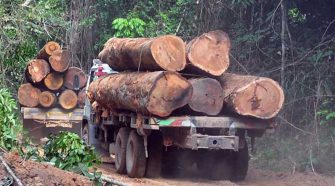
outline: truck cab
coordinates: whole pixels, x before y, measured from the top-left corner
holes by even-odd
[[[272,130],[274,127],[274,120],[262,120],[244,117],[224,116],[171,116],[166,118],[162,118],[154,116],[145,116],[139,113],[122,111],[121,112],[105,110],[102,108],[94,108],[86,97],[82,127],[82,134],[83,138],[88,144],[101,146],[108,150],[111,155],[115,157],[115,163],[116,171],[121,174],[126,174],[130,177],[156,177],[165,172],[177,172],[185,168],[195,165],[202,175],[215,179],[229,179],[235,181],[243,180],[247,174],[249,158],[249,144],[253,147],[255,137],[261,137],[266,130]],[[107,65],[98,60],[94,60],[86,86],[87,91],[90,83],[101,76],[117,73]],[[249,136],[252,140],[246,140]]]

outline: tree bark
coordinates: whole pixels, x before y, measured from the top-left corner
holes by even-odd
[[[53,73],[50,73],[46,76],[44,80],[44,84],[49,90],[53,90],[54,91],[59,90],[62,86],[64,82],[63,74],[55,72],[51,72]]]
[[[55,50],[49,58],[49,62],[51,66],[52,69],[57,72],[64,72],[69,68],[70,62],[71,57],[69,51],[65,50]]]
[[[188,103],[192,95],[192,88],[191,84],[177,73],[169,71],[168,72],[162,71],[158,71],[156,72],[149,72],[131,73],[131,72],[115,74],[99,78],[99,79],[91,83],[88,90],[88,97],[92,103],[95,101],[102,107],[109,110],[128,110],[141,113],[145,115],[153,114],[161,117],[165,117],[170,115],[172,111],[185,105]]]
[[[52,41],[49,41],[49,42],[45,44],[43,48],[39,51],[37,55],[37,59],[40,59],[49,60],[49,58],[52,54],[54,51],[59,50],[61,49],[60,45],[56,42]]]
[[[41,92],[40,90],[34,87],[29,83],[25,83],[20,86],[18,90],[18,100],[21,105],[28,107],[34,107],[38,106],[39,102],[39,99]]]
[[[75,108],[77,105],[78,98],[75,92],[71,90],[67,89],[68,90],[63,91],[60,95],[58,100],[60,105],[61,105],[61,107],[67,110],[69,110]]]
[[[189,64],[186,69],[185,72],[193,73],[204,72],[205,74],[209,74],[215,76],[219,76],[223,74],[227,69],[229,65],[230,40],[227,34],[221,30],[211,31],[212,32],[205,33],[195,38],[188,43],[186,47],[186,54],[187,60]]]
[[[27,81],[33,83],[38,83],[42,81],[47,75],[50,71],[50,69],[49,65],[46,60],[40,59],[34,59],[30,60],[26,68],[26,73],[25,71],[26,79]]]
[[[64,79],[64,86],[69,89],[74,90],[78,90],[86,85],[87,78],[85,74],[82,69],[75,67],[70,67],[65,74]]]
[[[185,53],[185,45],[182,39],[176,36],[168,35],[155,38],[112,38],[107,41],[104,48],[100,53],[98,57],[104,62],[109,64],[113,69],[118,71],[129,70],[142,70],[140,71],[148,70],[153,71],[157,70],[180,71],[184,69],[186,64]]]
[[[224,91],[224,102],[226,103],[227,109],[241,115],[254,117],[262,119],[269,119],[275,117],[281,109],[283,105],[284,99],[284,93],[281,87],[278,83],[271,79],[263,77],[249,76],[227,73],[218,78],[221,84]]]
[[[52,106],[56,103],[56,98],[55,94],[49,91],[44,91],[40,94],[39,99],[39,104],[44,107],[47,108],[48,108]]]
[[[222,109],[223,105],[223,90],[220,84],[217,80],[209,78],[198,78],[196,79],[190,79],[189,81],[191,84],[193,88],[193,92],[192,96],[188,105],[193,111],[204,113],[208,115],[216,115],[220,113]]]

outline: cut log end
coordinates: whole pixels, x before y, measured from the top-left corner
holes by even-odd
[[[169,35],[156,38],[153,42],[151,46],[152,55],[155,60],[159,66],[166,70],[173,71],[180,71],[184,69],[186,65],[185,52],[185,44],[182,39],[176,36]]]
[[[60,45],[56,42],[52,41],[49,41],[44,47],[44,49],[47,55],[48,54],[49,56],[53,54],[54,51],[59,50],[61,49]]]
[[[73,90],[81,88],[85,86],[87,79],[87,78],[84,72],[80,68],[74,67],[70,67],[66,73],[65,72],[64,82],[64,86],[69,89]]]
[[[62,86],[64,81],[63,76],[63,75],[59,73],[53,72],[54,73],[50,73],[45,77],[44,82],[44,84],[48,89],[53,90],[59,90]]]
[[[188,105],[194,111],[204,113],[210,115],[216,115],[220,113],[222,109],[223,105],[223,90],[220,84],[217,80],[209,78],[199,78],[197,79],[190,79],[189,81],[191,84],[193,88],[193,93],[190,101]]]
[[[196,38],[190,42],[187,46],[187,56],[188,60],[192,65],[205,72],[215,76],[219,76],[223,74],[227,69],[229,65],[229,61],[230,41],[228,36],[224,31],[216,30],[218,31],[213,31],[204,34]]]
[[[59,103],[63,109],[69,110],[75,108],[77,105],[78,98],[75,92],[71,90],[66,90],[62,92],[59,97]]]
[[[26,72],[27,80],[33,83],[38,83],[42,81],[47,75],[50,71],[50,69],[49,65],[46,60],[40,59],[32,59],[34,60],[30,60],[26,69]]]
[[[185,79],[176,73],[170,72],[165,72],[156,82],[155,86],[152,89],[147,108],[150,113],[163,117],[169,116],[173,110],[174,111],[176,109],[186,105],[189,101],[192,95],[192,87],[190,83]]]
[[[69,51],[65,50],[55,50],[52,54],[49,59],[49,62],[53,70],[57,71],[58,72],[65,72],[69,67],[70,63],[70,59],[71,59]]]
[[[29,83],[25,83],[27,84],[23,84],[19,87],[18,94],[18,99],[20,104],[24,106],[30,107],[34,107],[38,106],[39,102],[39,99],[41,92],[40,90],[34,87]]]
[[[45,91],[41,93],[39,97],[39,104],[44,107],[47,108],[51,107],[56,101],[56,97],[54,93],[47,91]]]
[[[259,78],[252,83],[248,85],[237,90],[235,95],[234,104],[236,112],[242,115],[252,116],[263,119],[268,119],[272,118],[277,115],[282,107],[284,100],[284,93],[282,89],[278,83],[270,79],[266,78]]]

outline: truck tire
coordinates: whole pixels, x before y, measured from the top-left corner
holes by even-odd
[[[128,176],[132,178],[136,177],[139,178],[143,177],[145,174],[147,160],[145,154],[144,141],[142,137],[138,135],[136,131],[132,130],[129,135],[126,151],[126,168]]]
[[[115,162],[116,172],[120,174],[125,174],[126,172],[126,150],[129,133],[129,130],[126,128],[120,128],[117,134],[117,136],[115,142]]]
[[[86,145],[90,145],[89,142],[89,128],[88,124],[83,121],[82,130],[82,139]]]
[[[163,141],[162,136],[158,133],[153,133],[149,136],[148,141],[148,156],[147,163],[146,172],[145,176],[149,178],[155,178],[160,176],[161,175],[162,167],[162,139]]]
[[[249,161],[249,157],[248,146],[246,141],[244,138],[244,147],[237,152],[233,152],[230,163],[231,163],[232,171],[231,181],[235,181],[235,182],[244,180],[247,174],[248,170]]]

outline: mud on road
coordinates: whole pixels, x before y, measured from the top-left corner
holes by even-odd
[[[200,178],[195,175],[182,176],[177,178],[165,178],[147,179],[149,178],[135,179],[129,178],[125,175],[120,175],[115,172],[114,164],[110,163],[105,163],[99,166],[98,170],[109,177],[125,183],[126,184],[136,186],[152,185],[163,186],[209,186],[213,185],[228,186],[335,186],[335,178],[323,176],[318,174],[308,173],[302,173],[296,172],[295,174],[287,173],[278,173],[270,171],[261,170],[251,167],[248,172],[248,174],[245,181],[236,183],[231,182],[222,180],[218,181]]]

